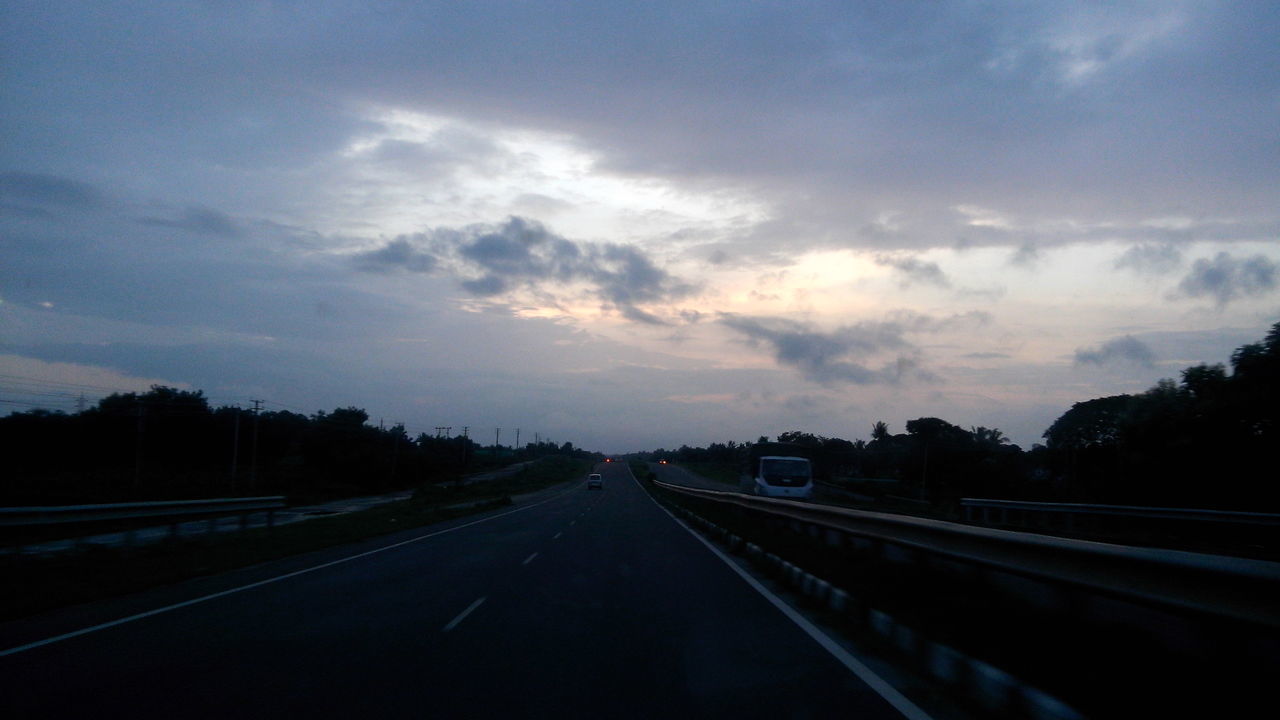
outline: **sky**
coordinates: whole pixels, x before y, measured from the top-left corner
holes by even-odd
[[[607,453],[753,439],[792,430],[866,439],[876,420],[898,433],[917,416],[1000,429],[1026,449],[1075,401],[1143,390],[1195,363],[1227,363],[1234,348],[1261,339],[1280,311],[1280,4],[1260,2],[495,2],[6,2],[0,11],[0,413],[42,407],[72,411],[109,393],[164,385],[204,391],[213,403],[309,413],[354,405],[415,434],[446,426],[505,443],[545,438]]]

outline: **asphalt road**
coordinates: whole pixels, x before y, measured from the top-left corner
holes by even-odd
[[[603,491],[587,491],[583,482],[519,507],[128,598],[0,625],[0,652],[122,617],[200,600],[123,623],[0,656],[0,716],[8,718],[81,717],[623,717],[900,718],[899,712],[646,496],[620,462],[599,466],[606,479]]]

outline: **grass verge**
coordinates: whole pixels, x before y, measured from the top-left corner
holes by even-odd
[[[93,546],[84,550],[44,557],[6,556],[0,560],[0,574],[7,588],[0,595],[0,620],[8,620],[51,609],[121,595],[205,575],[210,575],[303,553],[432,524],[512,504],[512,496],[532,492],[582,477],[589,469],[590,461],[554,456],[543,459],[510,477],[461,487],[426,486],[411,499],[352,513],[319,518],[272,529],[259,529],[159,543],[130,549]]]
[[[730,489],[737,489],[740,482],[740,471],[738,467],[722,463],[702,462],[679,462],[677,465],[693,473],[714,481],[730,486]]]

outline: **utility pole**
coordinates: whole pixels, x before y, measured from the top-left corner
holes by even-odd
[[[140,400],[136,412],[137,416],[135,458],[135,465],[134,488],[137,489],[140,485],[143,459],[143,442],[145,411],[145,406]]]
[[[260,415],[260,411],[263,401],[259,399],[253,399],[254,407],[254,421],[251,454],[251,463],[249,485],[251,489],[256,489],[256,473],[258,446],[258,435]]]
[[[495,458],[497,455],[499,444],[499,440],[501,428],[495,428],[495,444],[494,446]]]
[[[241,409],[237,406],[234,411],[233,434],[233,443],[230,470],[230,479],[233,489],[235,485],[238,456],[240,429],[240,423]]]
[[[515,448],[518,453],[520,446],[519,442],[520,434],[520,428],[516,428],[515,444]]]
[[[469,448],[470,444],[469,439],[469,426],[463,426],[462,429],[463,433],[462,454],[462,464],[464,472],[468,464],[469,458]]]

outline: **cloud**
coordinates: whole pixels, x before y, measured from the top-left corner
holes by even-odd
[[[891,311],[887,316],[887,325],[898,327],[904,332],[920,332],[937,333],[958,328],[972,328],[987,325],[992,321],[992,315],[984,311],[970,311],[938,317],[908,310]]]
[[[423,233],[395,238],[380,248],[353,256],[357,269],[384,273],[398,268],[423,273],[439,269],[455,277],[464,290],[479,297],[491,297],[527,290],[549,305],[560,305],[559,294],[570,292],[573,285],[585,285],[592,296],[631,321],[648,324],[665,324],[664,320],[640,306],[669,303],[693,293],[695,287],[659,268],[647,254],[634,246],[615,243],[591,243],[571,241],[552,232],[536,221],[514,216],[497,225],[478,224],[459,229],[439,228]]]
[[[437,264],[434,256],[418,250],[405,238],[396,238],[380,248],[355,255],[353,259],[359,269],[368,272],[384,273],[399,269],[411,272],[424,273],[433,271]]]
[[[1010,265],[1026,269],[1032,269],[1043,259],[1043,253],[1040,247],[1035,244],[1030,242],[1026,242],[1019,246],[1011,255],[1008,261]]]
[[[1144,243],[1131,246],[1119,257],[1115,261],[1114,266],[1118,269],[1127,269],[1139,274],[1154,275],[1162,275],[1170,273],[1178,268],[1182,260],[1182,252],[1172,244],[1152,244]]]
[[[1248,258],[1238,259],[1225,252],[1220,252],[1211,259],[1197,259],[1189,272],[1178,285],[1176,296],[1195,298],[1213,297],[1220,308],[1241,297],[1265,294],[1276,287],[1279,265],[1260,254]]]
[[[571,418],[622,417],[580,423],[625,444],[641,401],[588,391],[577,375],[535,401],[511,392],[532,375],[609,365],[546,337],[574,324],[500,313],[460,317],[455,302],[605,308],[636,323],[679,323],[688,357],[725,358],[717,339],[751,340],[771,368],[654,375],[626,387],[640,398],[727,392],[765,378],[786,395],[801,373],[881,373],[897,357],[908,375],[922,328],[947,319],[898,320],[900,346],[865,353],[836,328],[883,301],[851,282],[828,294],[799,271],[777,286],[751,282],[752,269],[793,267],[815,249],[915,257],[880,271],[913,287],[898,299],[919,308],[939,307],[939,286],[956,307],[983,306],[965,284],[1008,285],[1010,300],[1000,311],[1020,360],[1050,357],[1133,330],[1096,331],[1062,346],[1039,341],[1123,312],[1165,363],[1183,357],[1148,331],[1186,325],[1185,309],[1141,288],[1099,285],[1086,271],[1139,244],[1179,247],[1186,258],[1164,281],[1174,288],[1196,258],[1228,249],[1238,267],[1257,251],[1277,262],[1275,99],[1280,96],[1280,5],[1273,3],[961,3],[689,4],[461,4],[450,14],[406,2],[383,14],[351,2],[327,3],[320,14],[306,4],[173,4],[161,12],[138,12],[137,3],[103,0],[92,3],[27,3],[6,18],[6,142],[0,144],[0,312],[40,310],[25,327],[0,317],[5,343],[20,331],[49,339],[120,341],[108,321],[136,323],[152,343],[182,334],[268,335],[294,352],[248,365],[234,346],[216,373],[184,374],[205,353],[173,352],[167,377],[211,382],[230,369],[249,386],[260,369],[303,388],[363,354],[404,359],[397,385],[367,396],[378,372],[347,374],[322,397],[377,404],[423,394],[420,416],[513,425],[512,409],[548,407]],[[755,338],[719,322],[710,301],[736,311],[750,289],[786,298],[775,306],[811,312],[812,326],[764,325]],[[488,360],[511,362],[509,382],[468,386],[453,416],[422,388],[423,367],[447,365],[469,378]],[[1183,305],[1233,302],[1222,322],[1244,326],[1254,304],[1235,300],[1266,281],[1266,266],[1255,261],[1262,280],[1188,281]],[[990,366],[990,393],[1004,408],[1051,394],[1062,404],[1120,389],[1037,381],[1020,401],[999,393],[1015,362],[971,362]],[[741,414],[662,416],[655,409],[648,425],[690,444],[747,423]],[[578,255],[559,256],[555,236],[465,249],[489,232],[516,238],[503,224],[468,229],[512,214],[552,221]],[[713,288],[686,303],[707,314],[704,323],[682,325],[679,302],[711,256]],[[1053,254],[1040,265],[1045,282],[1011,271],[1004,260],[1026,242]],[[170,242],[178,232],[220,240],[218,220],[183,212],[218,207],[243,233],[239,242]],[[611,358],[632,359],[657,333],[616,333]],[[947,354],[991,349],[954,320]],[[428,337],[420,354],[377,350],[387,337]],[[792,366],[772,367],[784,331],[796,333]],[[906,412],[907,394],[890,388],[885,413]],[[119,361],[146,362],[155,355],[141,342]],[[975,248],[955,261],[925,248]],[[655,207],[687,217],[642,222]],[[1159,253],[1121,266],[1161,268]],[[82,313],[82,324],[54,332],[69,313]],[[479,342],[478,321],[502,328]],[[761,401],[761,426],[780,403]],[[814,356],[827,336],[836,355]]]
[[[914,257],[903,257],[887,255],[877,255],[874,260],[877,265],[890,267],[899,272],[901,276],[900,285],[905,288],[915,283],[920,283],[945,288],[950,288],[952,283],[937,263],[922,261]]]
[[[397,138],[382,138],[365,150],[369,159],[378,164],[404,172],[418,174],[446,175],[467,166],[495,170],[508,158],[493,141],[477,132],[457,125],[450,125],[437,129],[426,141],[416,141]]]
[[[226,214],[216,210],[202,207],[192,207],[185,209],[177,218],[167,218],[147,217],[139,219],[140,224],[186,230],[200,234],[234,237],[242,236],[242,230],[236,222]]]
[[[901,322],[865,322],[842,327],[830,333],[815,330],[806,324],[779,318],[757,318],[722,312],[719,319],[721,324],[745,336],[750,343],[767,347],[779,364],[798,370],[806,379],[823,384],[846,382],[856,384],[893,384],[907,378],[936,379],[921,367],[915,358],[916,348],[903,337],[909,327]],[[866,360],[886,353],[897,356],[876,368],[870,367]]]
[[[1096,348],[1087,349],[1083,348],[1076,350],[1074,360],[1075,365],[1102,365],[1117,361],[1130,362],[1146,367],[1152,367],[1156,359],[1155,353],[1149,346],[1130,335],[1127,335],[1104,342]]]
[[[2,172],[0,176],[0,201],[6,206],[28,206],[85,209],[100,205],[104,201],[100,192],[93,186],[87,183],[55,175],[23,172]]]

